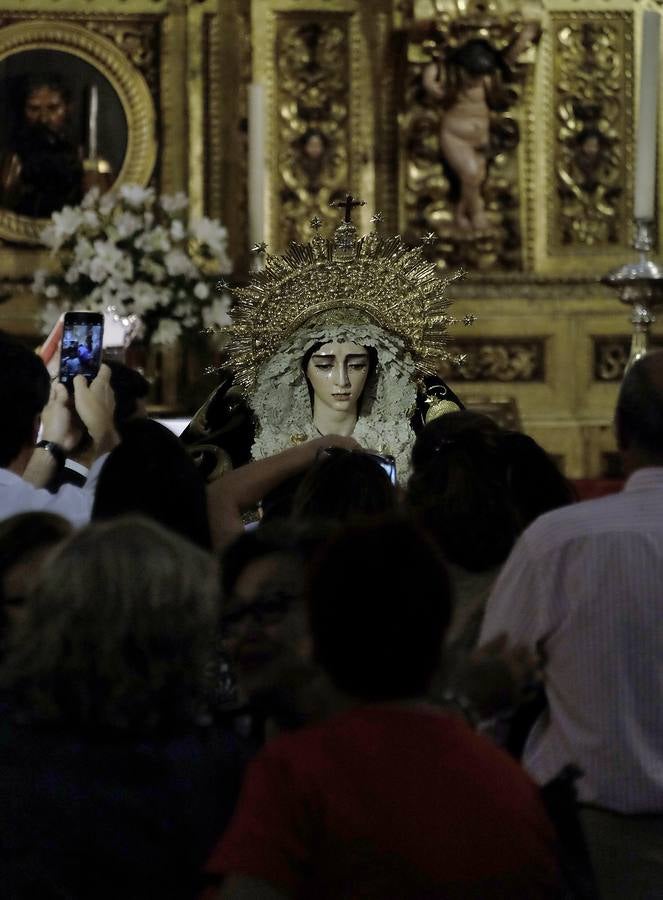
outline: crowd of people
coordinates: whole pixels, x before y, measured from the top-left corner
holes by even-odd
[[[326,434],[241,466],[208,483],[180,439],[145,413],[146,380],[118,363],[103,364],[92,384],[76,376],[72,395],[50,377],[40,357],[12,337],[0,335],[0,396],[4,417],[0,440],[0,894],[6,900],[142,900],[146,898],[252,900],[396,900],[663,899],[663,450],[663,352],[652,352],[630,367],[619,394],[614,423],[627,477],[621,493],[578,503],[571,486],[536,441],[469,410],[449,412],[427,423],[414,442],[408,483],[395,485],[372,451],[347,435]]]

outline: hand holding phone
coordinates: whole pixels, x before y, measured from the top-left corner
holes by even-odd
[[[90,383],[96,376],[101,365],[104,319],[102,314],[82,311],[66,313],[64,317],[60,352],[59,381],[66,386],[69,391],[73,391],[73,380],[77,375],[81,375]]]
[[[114,423],[115,396],[110,382],[111,370],[107,365],[102,365],[97,376],[89,386],[83,377],[76,377],[73,384],[75,409],[86,427],[98,452],[105,452],[115,446],[119,440]]]

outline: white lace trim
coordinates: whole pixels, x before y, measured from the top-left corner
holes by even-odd
[[[409,423],[415,409],[417,388],[414,378],[415,364],[401,340],[372,325],[314,326],[310,324],[301,329],[259,370],[255,392],[250,400],[257,420],[256,436],[252,449],[254,459],[270,456],[300,441],[320,436],[313,422],[307,381],[301,364],[307,351],[316,344],[347,341],[374,348],[378,354],[377,368],[368,381],[362,396],[359,416],[352,435],[363,448],[395,456],[400,481],[406,481],[409,473],[411,448],[415,437]]]

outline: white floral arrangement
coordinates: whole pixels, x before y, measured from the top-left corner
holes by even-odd
[[[146,343],[173,344],[184,334],[231,324],[228,314],[231,299],[214,289],[220,274],[230,273],[231,265],[227,252],[227,231],[218,221],[203,217],[188,221],[188,198],[183,193],[157,196],[152,188],[127,183],[117,190],[102,194],[95,188],[86,194],[79,207],[66,206],[54,214],[39,237],[59,263],[60,272],[36,271],[32,291],[48,300],[41,318],[44,330],[48,331],[59,314],[68,309],[85,309],[110,314],[125,325],[138,321]]]
[[[312,346],[335,341],[348,341],[374,348],[377,354],[377,365],[363,391],[357,422],[352,435],[364,448],[395,457],[399,481],[406,483],[410,469],[410,455],[415,436],[409,422],[416,408],[417,388],[414,378],[415,364],[399,339],[376,326],[366,325],[328,326],[309,323],[294,335],[265,365],[259,372],[255,391],[249,400],[257,422],[256,436],[252,449],[253,459],[270,456],[300,441],[320,437],[313,421],[308,385],[302,366],[303,357]]]

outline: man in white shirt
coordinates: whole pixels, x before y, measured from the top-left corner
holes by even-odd
[[[3,418],[0,434],[0,518],[6,518],[16,513],[37,510],[58,513],[78,527],[89,520],[92,508],[96,478],[106,455],[118,441],[113,422],[114,397],[110,384],[110,370],[104,365],[90,387],[81,375],[74,380],[74,404],[79,416],[87,427],[93,441],[95,459],[85,488],[65,486],[53,495],[44,488],[64,461],[73,439],[68,393],[62,384],[53,384],[41,359],[15,339],[3,334],[0,338],[0,414]],[[41,424],[42,440],[35,444]]]
[[[621,493],[559,509],[540,517],[524,532],[505,565],[488,602],[479,642],[485,643],[505,632],[511,645],[525,645],[538,653],[542,662],[548,709],[535,725],[525,749],[523,763],[538,783],[544,784],[568,763],[575,763],[584,772],[578,783],[584,825],[602,898],[663,898],[663,353],[657,351],[636,362],[624,379],[616,410],[617,437],[628,479]]]

